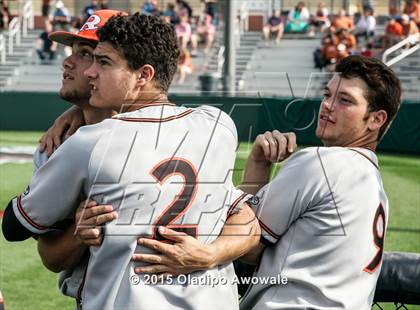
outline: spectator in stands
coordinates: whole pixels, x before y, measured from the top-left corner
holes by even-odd
[[[186,15],[184,15],[180,17],[180,21],[175,27],[177,37],[179,41],[180,46],[185,49],[187,47],[188,43],[190,43],[192,35],[192,30],[191,25],[188,18],[188,15],[184,14]]]
[[[204,1],[205,8],[204,9],[204,13],[210,15],[212,18],[212,23],[216,26],[218,25],[219,15],[219,11],[218,4],[217,0],[201,0]]]
[[[109,7],[108,0],[99,0],[99,8],[100,10],[109,9]]]
[[[8,6],[8,1],[6,0],[1,0],[0,3],[0,30],[9,28],[8,27],[8,26],[10,19],[11,16],[10,13]]]
[[[397,22],[395,18],[391,17],[387,24],[385,28],[385,31],[383,37],[383,48],[384,50],[400,41],[403,37],[403,26],[398,22]]]
[[[355,27],[354,33],[357,39],[360,37],[365,37],[366,41],[367,40],[371,37],[373,37],[375,32],[376,26],[376,20],[374,16],[373,15],[373,10],[371,9],[367,9],[363,12],[363,16],[360,18]]]
[[[311,19],[311,26],[309,34],[310,36],[314,36],[316,31],[323,33],[326,29],[330,27],[331,23],[328,17],[329,13],[327,8],[325,2],[321,1],[322,2],[319,2],[317,10],[315,14]]]
[[[337,54],[336,44],[336,40],[332,34],[328,34],[330,35],[325,36],[322,41],[322,53],[324,60],[326,60],[325,64],[328,64],[328,60],[329,61],[333,59],[336,60]]]
[[[179,84],[183,84],[185,80],[186,76],[193,73],[193,66],[191,56],[187,48],[182,48],[181,51],[178,66],[178,71],[179,77],[178,82]]]
[[[56,9],[53,15],[53,25],[54,31],[62,30],[69,31],[70,31],[70,28],[71,16],[68,10],[64,5],[63,1],[59,0],[58,0],[55,5]]]
[[[367,11],[368,10],[374,11],[374,7],[373,0],[363,0],[361,1],[362,3],[362,8],[363,12]]]
[[[53,1],[51,0],[43,0],[42,3],[42,7],[41,12],[42,10],[42,15],[45,19],[49,19],[50,17],[51,10],[51,6]]]
[[[73,32],[75,33],[79,31],[83,25],[84,24],[84,20],[80,17],[72,17],[70,24],[71,32]]]
[[[341,43],[337,43],[337,40],[334,35],[330,34],[323,38],[321,54],[323,59],[323,64],[329,72],[333,72],[335,68],[335,64],[340,60],[348,56],[349,54],[346,49],[345,45]]]
[[[405,6],[403,12],[403,14],[405,14],[409,16],[416,24],[416,25],[420,27],[420,7],[419,3],[415,0],[406,0]]]
[[[287,26],[286,24],[285,31],[286,33],[293,32],[306,32],[307,28],[308,28],[310,15],[308,10],[305,6],[304,2],[302,1],[301,1],[289,12]]]
[[[267,23],[263,28],[263,34],[265,42],[265,45],[268,46],[270,35],[270,34],[274,34],[276,38],[276,44],[278,44],[283,36],[284,28],[280,13],[280,10],[276,9],[274,9],[272,14]]]
[[[346,11],[344,9],[340,9],[339,12],[338,16],[333,20],[332,25],[335,29],[346,29],[350,31],[352,31],[354,26],[352,18],[351,18],[346,15]]]
[[[176,0],[177,8],[180,15],[182,15],[184,14],[180,11],[186,11],[189,19],[190,19],[190,21],[193,16],[193,10],[191,6],[188,2],[189,1],[183,0]]]
[[[374,57],[373,47],[373,43],[372,42],[368,42],[366,45],[366,47],[362,48],[361,52],[360,54],[365,57]]]
[[[215,25],[212,23],[212,19],[210,15],[205,15],[205,17],[200,21],[199,22],[197,26],[197,33],[200,37],[201,39],[205,41],[206,45],[205,50],[204,48],[204,53],[207,54],[209,53],[214,41],[216,29]]]
[[[175,6],[174,3],[167,3],[167,7],[163,14],[164,19],[169,23],[175,25],[179,22],[179,18],[175,10]]]
[[[414,34],[419,33],[419,29],[416,24],[413,20],[410,20],[410,18],[408,15],[404,14],[401,16],[401,20],[403,29],[403,36],[406,37],[407,37]]]
[[[98,0],[91,0],[91,3],[86,6],[83,11],[83,15],[85,20],[87,20],[95,11],[99,9],[98,2]]]
[[[389,10],[389,16],[393,18],[396,18],[400,16],[401,14],[401,0],[389,0],[388,4]]]
[[[160,16],[159,6],[157,0],[148,0],[142,5],[141,9],[141,13],[145,15],[151,15]]]
[[[336,39],[335,43],[337,47],[339,44],[343,44],[345,46],[345,50],[348,54],[347,56],[355,52],[356,46],[357,44],[356,37],[352,34],[346,29],[340,29],[336,31],[335,41]]]
[[[45,21],[45,29],[41,34],[37,40],[36,43],[36,51],[41,61],[48,60],[50,61],[54,59],[57,48],[57,44],[56,42],[52,42],[48,37],[49,35],[52,31],[52,27],[51,23],[47,18]]]

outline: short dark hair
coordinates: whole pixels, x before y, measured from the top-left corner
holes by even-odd
[[[361,79],[367,84],[368,88],[365,97],[368,103],[368,112],[383,110],[387,112],[387,119],[380,129],[378,135],[378,142],[382,138],[385,133],[396,116],[400,106],[402,93],[400,80],[391,69],[378,59],[371,57],[355,56],[349,56],[341,60],[336,67],[336,72],[339,72],[343,78],[352,78],[357,77]]]
[[[106,24],[98,30],[97,34],[100,42],[108,42],[114,47],[121,52],[127,61],[130,69],[136,70],[147,64],[151,65],[155,70],[155,75],[154,79],[159,83],[155,86],[165,92],[167,92],[174,76],[176,72],[180,52],[174,28],[170,24],[163,21],[159,18],[151,15],[147,16],[136,13],[129,16],[116,15],[110,18]]]

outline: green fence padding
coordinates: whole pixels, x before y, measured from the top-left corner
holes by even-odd
[[[49,128],[57,116],[70,107],[70,104],[59,98],[58,94],[52,93],[36,93],[14,92],[4,92],[0,94],[0,106],[2,111],[0,115],[0,130],[27,131],[44,131]]]
[[[276,129],[283,132],[292,131],[296,132],[298,144],[311,145],[322,145],[314,134],[317,122],[317,115],[321,99],[275,98],[239,97],[191,95],[171,95],[170,100],[177,104],[192,107],[206,104],[218,107],[230,115],[236,124],[240,141],[252,142],[257,135],[266,131]],[[3,111],[0,117],[0,130],[20,130],[25,131],[46,130],[60,113],[69,107],[69,104],[59,98],[57,94],[51,93],[23,93],[5,92],[0,94],[0,103]],[[391,128],[379,146],[377,150],[399,153],[420,154],[420,102],[404,101],[398,115]]]

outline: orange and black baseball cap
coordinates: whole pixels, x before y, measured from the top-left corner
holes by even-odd
[[[104,25],[111,17],[117,15],[121,15],[125,16],[128,15],[126,12],[114,10],[99,10],[89,17],[79,31],[75,33],[64,31],[59,31],[53,32],[49,35],[49,39],[56,42],[69,46],[72,46],[75,40],[84,40],[98,42],[99,40],[96,33],[98,29]]]

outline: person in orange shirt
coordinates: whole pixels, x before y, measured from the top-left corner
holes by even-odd
[[[183,84],[185,80],[187,74],[192,74],[193,70],[193,66],[190,53],[189,53],[188,49],[184,48],[181,51],[179,60],[178,65],[179,80],[178,81],[179,84]]]
[[[346,17],[346,12],[344,9],[340,9],[339,14],[333,21],[332,24],[336,29],[346,29],[350,31],[353,30],[354,26],[353,19],[347,16]]]
[[[335,70],[335,66],[338,61],[350,55],[344,43],[340,42],[338,37],[334,35],[329,35],[325,37],[322,42],[323,46],[321,52],[324,60],[324,64],[328,72],[332,72]]]
[[[348,53],[351,53],[352,50],[356,48],[356,39],[354,35],[350,34],[350,32],[346,29],[340,29],[336,32],[336,36],[338,40],[338,44],[344,44]]]
[[[404,14],[408,15],[417,25],[418,26],[420,26],[420,7],[419,3],[415,0],[406,0],[406,3],[404,8],[403,13]]]
[[[395,44],[402,39],[403,35],[403,26],[399,23],[393,18],[391,18],[388,22],[385,29],[385,32],[383,36],[383,49],[385,49]]]

